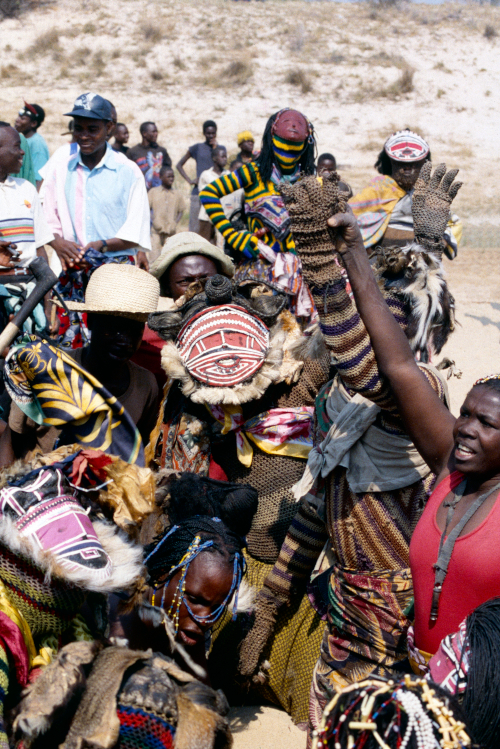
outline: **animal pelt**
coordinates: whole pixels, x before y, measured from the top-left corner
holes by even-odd
[[[209,387],[193,378],[185,366],[175,345],[172,341],[168,341],[162,350],[161,360],[162,366],[167,376],[180,382],[182,392],[195,403],[215,405],[240,405],[260,398],[272,384],[295,379],[300,372],[303,362],[297,361],[292,361],[291,357],[285,356],[287,349],[287,341],[292,334],[293,340],[297,337],[294,329],[292,333],[290,329],[289,316],[281,315],[270,331],[269,348],[263,365],[249,381],[238,384],[232,387]]]
[[[35,682],[27,687],[23,694],[21,703],[13,725],[14,732],[22,733],[25,747],[28,749],[32,740],[49,729],[58,710],[67,706],[76,693],[83,692],[87,677],[85,666],[90,665],[102,646],[98,641],[80,641],[70,643],[62,649],[51,663],[45,667]]]
[[[328,350],[318,323],[312,323],[304,332],[300,337],[296,339],[290,347],[290,353],[296,360],[301,361],[312,360],[317,361],[322,360],[325,354]]]
[[[455,326],[454,299],[447,286],[442,260],[432,253],[425,251],[416,241],[402,248],[378,248],[374,265],[374,272],[382,291],[401,296],[409,311],[405,333],[417,359],[427,362],[432,354],[439,354]]]
[[[103,548],[110,558],[112,563],[112,572],[110,577],[102,581],[90,581],[90,574],[68,569],[61,565],[56,556],[49,551],[42,550],[35,540],[20,535],[13,520],[5,515],[0,518],[0,542],[17,555],[28,558],[45,573],[45,582],[49,585],[52,576],[57,577],[83,589],[101,593],[110,593],[116,591],[130,590],[143,577],[144,573],[142,562],[142,547],[129,541],[115,526],[107,522],[97,520],[93,521],[93,526]]]
[[[130,650],[126,647],[110,646],[103,649],[96,643],[73,643],[63,648],[54,662],[44,670],[36,682],[25,691],[15,722],[16,734],[28,749],[33,743],[38,748],[53,745],[51,731],[57,730],[57,723],[64,725],[64,734],[57,743],[61,749],[80,749],[91,746],[95,749],[113,749],[117,744],[120,727],[117,711],[117,705],[127,706],[157,715],[176,727],[175,749],[228,749],[233,743],[226,718],[229,707],[223,694],[201,683],[171,659],[159,653]]]

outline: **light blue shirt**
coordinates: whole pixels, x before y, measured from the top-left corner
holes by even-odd
[[[132,242],[143,249],[150,250],[150,221],[147,194],[142,173],[135,163],[115,151],[107,144],[105,155],[99,164],[91,170],[82,163],[80,151],[68,154],[66,163],[62,160],[47,179],[44,207],[50,228],[66,239],[71,239],[83,246],[92,241],[107,240],[115,237]],[[111,256],[135,254],[135,250],[106,251]]]

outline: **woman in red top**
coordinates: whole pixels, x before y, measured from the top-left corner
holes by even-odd
[[[482,603],[500,594],[500,504],[498,500],[500,489],[500,374],[478,381],[467,396],[457,420],[446,408],[418,369],[405,335],[393,317],[376,284],[355,218],[351,213],[336,215],[329,220],[330,227],[338,229],[337,247],[348,273],[358,310],[369,333],[381,372],[389,381],[407,432],[417,448],[437,477],[435,487],[411,540],[410,557],[415,599],[415,644],[423,656],[435,653],[443,637],[458,630],[463,619]],[[430,163],[423,167],[415,188],[414,205],[425,217],[430,244],[424,250],[439,252],[440,225],[447,220],[450,204],[461,185],[452,183],[457,171],[447,172],[444,165],[438,166],[432,176]]]

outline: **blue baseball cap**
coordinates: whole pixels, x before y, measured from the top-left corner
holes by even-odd
[[[63,116],[91,118],[101,120],[112,121],[111,103],[106,99],[97,94],[89,92],[81,95],[75,100],[73,110]]]

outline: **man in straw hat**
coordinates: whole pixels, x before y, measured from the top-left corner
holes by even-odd
[[[130,360],[139,347],[149,313],[158,310],[159,284],[156,278],[135,266],[108,264],[97,269],[91,277],[86,290],[84,303],[68,302],[69,309],[87,312],[91,341],[88,346],[68,353],[37,339],[31,346],[30,356],[24,362],[25,345],[11,352],[7,366],[7,386],[13,399],[8,425],[0,441],[0,465],[7,465],[16,457],[22,457],[38,444],[44,453],[51,451],[56,443],[67,444],[67,433],[72,432],[73,442],[77,441],[83,428],[75,435],[74,424],[83,423],[95,414],[94,397],[100,404],[97,410],[107,413],[112,422],[111,408],[118,423],[136,434],[132,440],[143,444],[147,444],[158,415],[158,387],[152,374]],[[46,385],[40,385],[39,376],[43,378],[49,370],[61,379],[61,388],[69,390],[56,405],[58,409],[56,417],[60,428],[51,425],[55,420],[51,409],[57,396],[58,383],[53,380]],[[85,444],[112,452],[112,446],[103,439],[97,446],[86,437]],[[28,369],[30,373],[26,383],[19,383]],[[63,376],[58,373],[62,365],[65,371]],[[50,388],[51,399],[46,398]],[[116,411],[116,398],[120,407]]]
[[[222,250],[194,232],[183,232],[169,238],[165,243],[160,255],[151,267],[150,273],[158,279],[160,286],[160,300],[159,309],[174,308],[177,302],[182,303],[185,293],[191,284],[198,282],[204,285],[208,278],[218,273],[232,279],[235,271],[233,261]],[[141,346],[134,358],[135,362],[146,368],[156,376],[159,383],[164,384],[165,378],[160,361],[161,351],[164,345],[164,340],[146,326]]]

